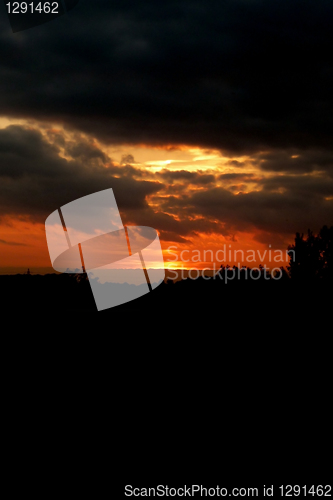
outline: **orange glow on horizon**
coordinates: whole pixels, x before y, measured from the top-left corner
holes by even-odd
[[[146,181],[160,183],[161,189],[146,195],[148,220],[157,221],[155,229],[160,230],[166,239],[160,238],[165,260],[165,268],[212,268],[217,265],[248,265],[269,264],[269,251],[281,247],[280,251],[286,251],[288,244],[294,240],[292,234],[287,242],[281,234],[273,236],[274,241],[269,241],[268,236],[252,228],[242,232],[235,229],[234,234],[217,233],[219,227],[224,227],[224,220],[217,220],[217,215],[206,218],[198,211],[192,210],[190,195],[214,188],[218,188],[240,197],[260,189],[260,179],[275,174],[262,172],[248,156],[236,157],[224,157],[220,150],[191,145],[155,144],[144,143],[134,144],[108,144],[86,134],[64,128],[61,124],[43,123],[36,120],[12,119],[0,116],[0,129],[14,124],[39,130],[46,142],[53,143],[55,135],[61,134],[64,142],[71,144],[82,141],[106,154],[101,166],[114,168],[113,176],[120,179],[123,160],[132,166],[131,173],[136,181]],[[0,219],[0,269],[6,267],[51,267],[46,241],[44,223],[22,216],[7,216]],[[59,146],[59,157],[69,160],[73,160],[65,146]],[[124,224],[136,225],[136,213],[129,215],[127,220],[121,209]],[[187,234],[180,234],[183,220],[187,228],[200,228]],[[246,251],[257,252],[256,259],[251,262],[246,261]],[[185,258],[176,257],[167,249],[172,246],[177,255],[185,251]],[[231,256],[227,253],[223,262],[221,251],[226,246],[227,251],[231,250]],[[174,173],[178,171],[191,172],[187,177]],[[177,202],[189,198],[188,206]],[[163,226],[171,229],[162,231]],[[287,264],[286,259],[279,266]],[[175,243],[172,238],[179,239]],[[266,245],[260,241],[268,241]],[[87,168],[91,168],[88,161]]]
[[[256,267],[260,264],[269,267],[285,267],[288,263],[287,250],[288,242],[279,248],[273,245],[263,244],[255,240],[257,233],[238,233],[232,236],[224,236],[220,234],[210,234],[200,233],[189,238],[190,243],[181,243],[161,240],[165,269],[217,269],[221,266],[245,265],[249,267]],[[44,223],[34,223],[28,220],[4,218],[0,226],[0,257],[0,268],[15,267],[45,267],[52,268],[46,242]]]

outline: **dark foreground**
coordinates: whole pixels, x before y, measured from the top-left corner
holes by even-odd
[[[217,275],[215,279],[206,280],[202,278],[193,280],[188,279],[174,283],[170,281],[159,285],[155,290],[132,301],[100,312],[99,314],[111,315],[117,312],[130,312],[161,313],[164,317],[170,312],[182,315],[199,315],[208,320],[219,317],[222,324],[224,318],[236,313],[237,315],[252,314],[258,316],[261,312],[270,313],[273,321],[283,324],[289,313],[298,310],[300,315],[314,314],[319,316],[325,311],[330,311],[332,306],[333,285],[331,281],[317,280],[310,281],[306,280],[296,281],[285,276],[279,280],[226,280]],[[0,306],[3,317],[16,311],[28,311],[34,316],[41,312],[60,314],[66,311],[92,313],[97,313],[95,301],[86,275],[51,274],[49,275],[30,275],[0,276]],[[117,287],[126,287],[126,285],[116,285],[113,293],[117,293]]]

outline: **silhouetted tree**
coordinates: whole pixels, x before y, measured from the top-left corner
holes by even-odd
[[[290,261],[288,268],[290,277],[294,280],[332,279],[333,277],[333,226],[329,228],[325,225],[320,230],[318,235],[314,235],[312,231],[308,230],[308,234],[305,240],[304,234],[296,233],[295,242],[293,245],[289,245],[288,250]]]

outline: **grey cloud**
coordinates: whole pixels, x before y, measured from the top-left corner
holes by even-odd
[[[157,173],[157,176],[161,178],[166,179],[169,181],[178,180],[186,180],[191,181],[197,177],[197,175],[195,172],[191,172],[186,170],[182,170],[174,171],[166,169],[164,169]]]
[[[263,232],[254,235],[254,240],[265,245],[270,246],[272,250],[276,249],[283,250],[287,250],[288,245],[292,242],[291,241],[289,237],[282,237],[284,236],[277,233]]]
[[[241,162],[236,160],[230,160],[226,162],[225,165],[230,166],[236,167],[237,168],[241,168],[245,166],[245,162]]]
[[[224,167],[240,168],[243,177],[224,174],[217,180],[235,184],[255,181],[262,185],[261,191],[236,195],[222,188],[211,188],[212,175],[181,171],[153,175],[134,167],[131,156],[122,159],[123,165],[119,167],[100,149],[81,139],[69,144],[61,133],[47,133],[52,145],[36,131],[13,126],[0,131],[0,214],[29,214],[42,219],[62,204],[95,191],[113,187],[120,208],[133,219],[161,230],[165,236],[190,238],[192,231],[218,231],[223,221],[225,228],[247,229],[251,227],[270,232],[293,232],[332,223],[332,201],[324,199],[332,194],[333,164],[332,88],[333,84],[333,3],[329,1],[280,0],[276,2],[257,0],[206,0],[159,0],[95,1],[82,0],[71,13],[45,25],[17,34],[11,32],[3,2],[0,13],[0,108],[3,115],[64,124],[67,129],[86,132],[106,143],[169,145],[172,150],[184,144],[220,150],[223,156],[231,155]],[[255,178],[244,172],[247,163],[232,158],[248,155],[264,174],[275,173],[270,179]],[[147,206],[147,198],[155,195],[164,214]],[[321,177],[307,179],[303,173],[324,172]],[[60,148],[65,148],[72,160],[61,159]],[[162,193],[174,193],[163,200]],[[201,187],[200,192],[191,192],[194,187]],[[177,188],[183,183],[187,189]],[[298,174],[294,178],[286,173]]]
[[[160,231],[162,238],[169,241],[185,243],[189,239],[198,232],[204,233],[221,232],[222,228],[222,224],[207,217],[194,218],[183,209],[182,204],[183,199],[178,201],[177,206],[171,206],[170,197],[160,204],[158,212],[150,207],[145,207],[136,211],[126,210],[126,224],[134,221],[139,225],[148,225]]]
[[[325,223],[330,224],[333,219],[333,200],[327,200],[318,194],[306,192],[289,192],[281,193],[262,190],[246,193],[234,194],[224,188],[214,188],[197,192],[183,200],[178,200],[178,212],[185,214],[195,214],[215,218],[225,223],[227,228],[235,228],[242,231],[260,229],[264,231],[285,234],[291,234],[301,230],[306,231],[308,227],[320,227]]]
[[[243,182],[248,181],[252,182],[257,181],[260,179],[258,177],[251,173],[228,173],[226,174],[222,174],[218,176],[218,179],[224,181],[238,181]]]
[[[253,163],[259,166],[264,171],[289,172],[301,173],[308,172],[312,172],[316,170],[330,171],[333,172],[333,152],[307,149],[301,150],[293,149],[291,150],[274,150],[258,154],[253,161]]]
[[[99,159],[102,163],[106,163],[108,160],[107,156],[97,147],[95,147],[87,142],[75,142],[66,145],[66,153],[70,155],[74,159],[80,158],[86,160],[92,160]]]
[[[89,161],[92,157],[90,150],[80,144],[76,153],[82,152],[76,160],[69,161],[59,156],[58,148],[46,142],[39,131],[17,126],[10,126],[0,132],[0,216],[11,214],[21,215],[27,214],[40,219],[44,219],[54,210],[62,205],[82,196],[98,191],[112,187],[120,210],[143,208],[147,206],[146,197],[161,190],[164,184],[156,181],[135,180],[129,175],[114,177],[115,172],[121,175],[121,170],[113,165],[108,168],[109,163],[101,165]],[[95,150],[94,157],[98,156],[101,160],[106,158],[103,153]],[[128,173],[125,166],[124,174]]]
[[[133,155],[129,154],[127,155],[123,155],[121,159],[121,163],[122,165],[127,164],[131,164],[135,163],[135,161]]]
[[[5,240],[1,239],[0,240],[0,244],[11,246],[27,246],[26,244],[10,241]]]
[[[179,181],[186,181],[191,184],[196,185],[206,185],[215,182],[215,176],[211,174],[206,174],[199,171],[194,172],[183,170],[179,170],[175,171],[166,169],[164,169],[159,172],[155,175],[163,180],[166,180],[170,182],[181,180]]]
[[[48,143],[43,140],[41,133],[35,130],[31,130],[15,125],[11,125],[4,129],[0,129],[0,152],[1,156],[0,171],[0,175],[5,178],[17,178],[24,177],[28,172],[30,176],[36,174],[43,172],[44,176],[52,175],[60,166],[62,161],[57,155],[59,151],[57,147]],[[41,158],[53,158],[46,170],[41,169],[40,162]]]
[[[233,153],[253,153],[273,148],[297,147],[332,150],[332,99],[333,5],[331,1],[280,0],[276,2],[257,0],[210,0],[199,2],[195,0],[138,0],[118,1],[100,0],[96,2],[81,0],[77,7],[66,16],[28,31],[14,34],[10,30],[4,4],[0,24],[1,65],[0,104],[3,115],[51,119],[90,133],[108,142],[164,144],[192,144]],[[242,163],[232,165],[242,167]]]
[[[309,196],[309,199],[313,198],[317,196],[322,197],[328,197],[333,196],[333,179],[324,176],[302,175],[304,176],[296,175],[293,176],[289,175],[280,175],[278,176],[265,178],[261,182],[265,191],[275,191],[281,188],[288,190],[293,195],[302,194],[305,196]]]

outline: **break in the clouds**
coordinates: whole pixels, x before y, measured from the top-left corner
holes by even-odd
[[[332,151],[333,29],[333,4],[331,0],[167,0],[97,0],[82,0],[71,12],[49,23],[26,31],[12,34],[3,3],[0,10],[0,41],[1,49],[0,110],[6,116],[29,117],[58,121],[94,135],[108,142],[163,144],[189,144],[215,148],[234,154],[249,154],[273,148]],[[296,161],[289,167],[296,168],[301,164]]]
[[[259,243],[274,241],[282,246],[296,231],[317,230],[324,224],[333,224],[333,61],[333,2],[329,0],[113,0],[81,1],[70,13],[44,25],[13,34],[4,7],[0,3],[0,114],[17,124],[0,128],[0,217],[27,217],[40,223],[57,208],[79,197],[112,187],[124,222],[152,226],[160,232],[161,240],[187,245],[194,239],[206,235],[234,237],[237,232],[252,232]],[[138,146],[162,148],[166,156],[138,161],[135,151]],[[15,244],[15,237],[1,240],[2,248]],[[191,148],[203,153],[193,160]],[[110,151],[119,147],[119,155],[116,159]]]
[[[247,171],[220,174],[218,170],[193,171],[161,169],[155,173],[146,166],[137,164],[132,155],[122,155],[119,163],[113,160],[96,141],[80,133],[69,134],[64,131],[44,128],[40,129],[30,126],[12,125],[0,130],[0,216],[24,216],[43,222],[49,213],[72,200],[91,193],[112,187],[120,210],[125,222],[154,227],[160,232],[162,240],[183,243],[188,243],[199,234],[210,233],[229,236],[238,231],[264,232],[268,234],[291,234],[298,230],[306,231],[307,227],[319,228],[322,222],[333,220],[333,180],[321,171],[297,175],[289,174],[263,173],[258,166],[255,174]],[[248,165],[252,168],[257,159],[249,158]],[[124,163],[125,159],[133,164]]]
[[[87,195],[91,193],[112,187],[121,210],[138,210],[147,207],[146,196],[161,190],[162,184],[156,181],[137,180],[133,179],[131,167],[121,170],[121,176],[117,175],[120,171],[113,163],[110,158],[97,147],[83,140],[77,142],[62,140],[63,149],[58,146],[59,136],[56,143],[50,143],[39,130],[13,125],[0,130],[0,216],[11,215],[11,216],[26,215],[31,216],[35,219],[44,221],[51,212],[74,199]]]
[[[221,223],[214,221],[193,219],[186,214],[163,210],[148,201],[155,195],[168,195],[169,186],[164,183],[171,180],[173,176],[183,178],[184,172],[170,172],[164,170],[157,176],[148,169],[135,167],[134,158],[130,155],[123,155],[119,165],[111,159],[101,148],[88,138],[77,133],[67,136],[59,130],[46,130],[18,125],[11,125],[0,130],[0,217],[27,217],[32,220],[44,222],[49,213],[74,199],[111,187],[114,192],[118,205],[125,222],[151,226],[159,230],[164,239],[183,243],[187,242],[186,236],[196,231],[216,231],[221,229]],[[214,176],[203,173],[193,173],[191,183],[193,187],[199,186],[201,177],[203,186],[209,185]],[[183,184],[178,196],[183,196],[186,188]],[[133,165],[123,163],[125,159],[133,161]]]

